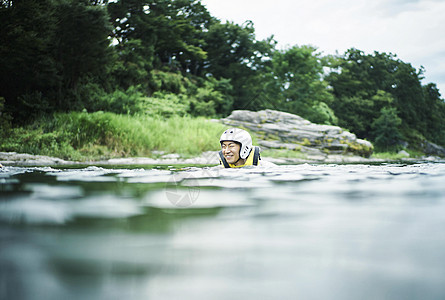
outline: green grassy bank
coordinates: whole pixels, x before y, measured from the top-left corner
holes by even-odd
[[[72,112],[70,113],[61,113],[50,116],[43,117],[24,127],[1,129],[0,134],[0,151],[52,156],[74,161],[90,161],[121,157],[135,157],[140,156],[156,158],[163,154],[175,153],[179,154],[184,158],[198,156],[205,151],[215,151],[220,148],[219,138],[226,126],[202,117],[176,116],[165,118],[158,116],[136,115],[124,115],[107,112],[97,112],[93,113],[81,112]],[[305,154],[299,151],[278,149],[263,151],[263,156],[279,158],[306,158]],[[371,157],[389,160],[399,160],[405,156],[389,152],[375,153]],[[410,153],[410,157],[419,157],[421,153]],[[255,145],[257,139],[253,137]]]
[[[72,112],[41,118],[26,127],[14,128],[4,131],[0,146],[0,151],[24,153],[53,156],[65,159],[81,161],[103,159],[115,157],[136,156],[143,156],[156,157],[155,151],[162,151],[166,153],[177,153],[185,157],[189,157],[198,155],[205,151],[217,150],[219,146],[219,137],[226,126],[204,118],[182,117],[176,116],[166,119],[159,117],[121,115],[107,112],[86,113]]]

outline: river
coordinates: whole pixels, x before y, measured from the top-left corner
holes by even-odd
[[[445,299],[445,163],[420,162],[407,164],[314,164],[284,165],[271,168],[223,169],[173,166],[93,167],[60,168],[54,167],[4,167],[0,172],[0,299],[342,299],[435,299]]]

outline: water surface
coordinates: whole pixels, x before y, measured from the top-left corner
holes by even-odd
[[[0,299],[445,299],[445,163],[417,163],[413,164],[349,165],[293,165],[270,168],[231,169],[163,167],[143,166],[138,168],[86,167],[75,169],[4,167],[0,172]]]

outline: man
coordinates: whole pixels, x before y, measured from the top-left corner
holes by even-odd
[[[244,130],[236,128],[231,128],[224,131],[220,138],[221,150],[219,153],[221,165],[226,168],[238,168],[246,166],[252,166],[265,165],[261,162],[260,153],[260,148],[252,145],[252,139],[249,133]],[[268,165],[273,165],[275,164],[268,163]]]

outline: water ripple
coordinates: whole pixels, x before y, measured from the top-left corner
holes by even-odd
[[[4,167],[0,171],[0,298],[11,299],[226,299],[242,298],[247,299],[423,299],[432,300],[445,299],[445,164],[431,163],[412,164],[350,165],[310,164],[238,169],[179,167],[134,169],[94,167],[71,169]]]

